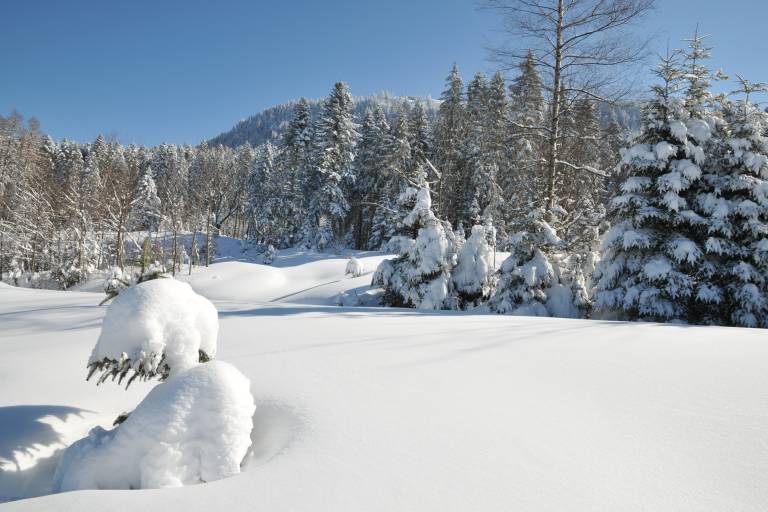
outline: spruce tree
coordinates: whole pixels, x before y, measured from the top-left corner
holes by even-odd
[[[455,63],[446,81],[446,87],[441,96],[441,102],[435,127],[433,133],[433,145],[434,163],[441,174],[439,181],[437,193],[438,197],[438,215],[455,224],[463,212],[463,206],[465,198],[464,189],[461,185],[465,175],[465,162],[463,151],[467,128],[466,109],[464,98],[463,82],[459,74],[458,68]]]
[[[428,187],[417,189],[409,188],[403,194],[415,200],[414,208],[403,220],[403,226],[410,232],[416,232],[415,239],[404,235],[399,237],[401,253],[398,257],[381,262],[374,274],[372,284],[384,288],[384,301],[386,305],[398,307],[412,307],[420,309],[442,309],[447,306],[450,272],[454,264],[453,256],[450,251],[450,243],[443,223],[436,218],[431,208],[431,199]]]
[[[350,208],[347,196],[353,180],[353,170],[354,150],[358,135],[352,116],[352,98],[345,83],[338,81],[325,103],[316,128],[316,154],[312,172],[316,187],[312,192],[308,210],[309,223],[307,237],[310,245],[319,250],[342,243],[344,235],[345,221]]]
[[[739,80],[743,97],[739,101],[719,100],[723,117],[713,134],[716,141],[716,157],[706,164],[703,178],[707,191],[699,197],[698,206],[707,223],[705,247],[712,264],[702,267],[699,277],[704,283],[699,294],[706,294],[705,306],[695,320],[710,323],[748,327],[768,327],[768,221],[768,139],[766,135],[768,116],[749,100],[750,93],[766,89],[762,84],[754,85],[743,79]]]
[[[533,52],[529,51],[527,57],[520,63],[518,76],[514,79],[510,86],[509,112],[510,134],[508,159],[510,163],[501,170],[498,179],[502,192],[504,206],[503,211],[503,222],[510,232],[516,231],[523,225],[528,214],[535,206],[536,201],[541,201],[545,194],[545,173],[542,162],[544,157],[544,128],[546,108],[542,90],[542,81],[536,66]]]
[[[621,193],[612,199],[610,217],[612,226],[603,242],[602,259],[596,271],[596,309],[631,320],[688,321],[693,318],[697,304],[711,300],[707,285],[696,280],[698,275],[710,271],[699,236],[706,221],[693,210],[700,190],[704,150],[698,145],[705,137],[698,133],[693,138],[687,129],[692,122],[699,132],[701,127],[696,119],[690,119],[691,103],[686,105],[677,93],[685,73],[678,62],[680,56],[676,53],[663,59],[655,72],[662,82],[652,88],[655,97],[644,108],[644,129],[635,144],[624,152],[621,165],[628,177],[621,187]]]
[[[500,314],[516,314],[530,316],[548,316],[553,313],[547,308],[550,297],[550,290],[559,284],[559,269],[553,257],[553,253],[563,248],[563,242],[557,236],[554,229],[544,220],[545,212],[540,208],[534,210],[527,216],[523,225],[524,229],[511,236],[509,242],[510,254],[501,265],[496,290],[488,304],[491,311]]]
[[[457,263],[452,271],[451,278],[452,291],[456,294],[459,309],[467,309],[478,306],[486,301],[492,293],[495,285],[495,274],[493,249],[489,242],[489,238],[494,239],[495,235],[491,226],[476,225],[472,227],[471,235],[458,250]]]

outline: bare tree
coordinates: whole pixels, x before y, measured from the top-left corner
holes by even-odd
[[[490,48],[492,56],[508,70],[515,67],[528,56],[529,49],[533,49],[535,62],[543,77],[543,84],[549,100],[549,113],[543,126],[517,128],[539,131],[546,142],[546,151],[547,209],[550,213],[557,202],[555,187],[558,169],[605,174],[596,168],[567,161],[562,156],[562,134],[563,114],[568,105],[580,100],[610,102],[616,101],[632,89],[627,72],[646,55],[647,40],[633,37],[631,27],[653,7],[654,0],[481,0],[481,7],[498,12],[503,19],[505,31],[514,43]]]

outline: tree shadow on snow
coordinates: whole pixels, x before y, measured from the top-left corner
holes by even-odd
[[[51,420],[64,422],[72,415],[81,415],[85,410],[72,407],[48,405],[23,405],[0,407],[0,502],[32,497],[50,493],[55,469],[64,448],[61,435],[49,421]],[[49,453],[48,456],[34,457],[42,453]]]

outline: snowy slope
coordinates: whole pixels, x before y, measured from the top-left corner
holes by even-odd
[[[186,488],[138,491],[84,491],[6,502],[0,510],[144,511],[155,510],[332,511],[685,510],[764,510],[768,499],[768,372],[764,372],[768,349],[764,331],[754,330],[514,317],[329,306],[338,290],[365,285],[371,276],[344,279],[345,259],[288,252],[270,268],[243,261],[226,261],[194,274],[189,282],[218,306],[221,325],[217,358],[232,363],[249,378],[257,406],[252,449],[242,474],[232,478]],[[60,448],[98,424],[107,427],[120,412],[133,408],[153,384],[135,385],[127,392],[114,385],[95,386],[84,381],[85,365],[104,313],[100,294],[16,289],[0,284],[0,495],[8,499],[44,493]],[[371,271],[381,255],[357,255]]]

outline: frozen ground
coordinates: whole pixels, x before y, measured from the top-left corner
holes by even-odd
[[[271,268],[232,256],[192,275],[191,286],[217,304],[221,323],[217,359],[232,363],[249,378],[257,405],[251,447],[243,473],[232,478],[184,488],[138,491],[84,491],[18,499],[47,493],[60,449],[98,424],[107,427],[119,413],[132,409],[154,384],[135,383],[128,392],[115,385],[85,383],[86,361],[96,340],[105,308],[96,307],[103,294],[19,289],[0,285],[0,497],[0,510],[143,511],[211,510],[246,511],[560,511],[675,510],[762,511],[768,502],[768,346],[765,331],[426,312],[333,306],[339,291],[365,287],[371,276],[344,278],[346,260],[292,252],[280,254]],[[356,253],[370,272],[382,255]]]

